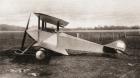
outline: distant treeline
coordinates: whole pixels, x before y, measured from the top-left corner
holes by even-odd
[[[63,30],[72,30],[70,29],[74,30],[72,29],[77,30],[119,30],[132,29],[140,29],[140,26],[139,25],[133,26],[115,26],[111,25],[113,26],[97,26],[93,28],[93,27],[84,28],[80,27],[76,28],[69,28],[71,29],[67,28]]]
[[[24,27],[17,26],[4,24],[0,24],[0,31],[23,31],[24,29]]]
[[[71,28],[63,28],[60,30],[118,30],[131,29],[140,29],[140,25],[130,26],[116,26],[113,25],[109,26],[100,26],[90,27],[84,28],[86,27]],[[9,25],[5,24],[0,24],[0,31],[22,31],[26,28],[19,26]]]
[[[130,27],[126,26],[102,26],[104,27],[99,26],[94,28],[96,30],[117,30],[130,29],[140,29],[140,26],[136,25],[138,26],[128,26]]]

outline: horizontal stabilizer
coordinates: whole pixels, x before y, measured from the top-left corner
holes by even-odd
[[[119,40],[115,41],[111,43],[104,45],[107,47],[113,48],[116,49],[123,51],[125,51],[126,47],[126,45],[122,40]]]

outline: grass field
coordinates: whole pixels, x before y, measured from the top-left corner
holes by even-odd
[[[16,47],[20,47],[21,45],[22,40],[23,36],[23,31],[0,31],[0,50],[5,50],[10,49]],[[27,41],[26,39],[25,46],[27,46],[30,42],[34,41],[32,39],[27,36]]]
[[[123,40],[126,44],[127,48],[126,52],[135,56],[118,55],[118,58],[114,58],[106,57],[98,55],[89,55],[61,56],[53,56],[49,62],[50,63],[46,63],[46,61],[40,61],[36,60],[34,56],[21,56],[17,58],[12,58],[15,56],[11,55],[0,55],[0,77],[3,78],[47,78],[96,78],[140,78],[140,52],[139,53],[140,47],[139,45],[140,41],[139,32],[128,32],[124,34],[123,32],[116,32],[112,33],[106,32],[80,32],[66,32],[74,36],[78,35],[75,33],[79,33],[79,37],[90,41],[95,42],[102,44],[110,43],[111,42],[119,39]],[[14,47],[20,47],[21,42],[23,34],[23,32],[12,32],[8,31],[10,32],[0,32],[0,50],[8,49]],[[32,40],[28,38],[27,42],[27,46]],[[10,52],[5,52],[8,53]]]

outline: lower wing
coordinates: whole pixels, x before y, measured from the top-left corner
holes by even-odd
[[[45,40],[41,42],[39,42],[36,44],[34,45],[39,46],[40,46],[51,50],[65,55],[69,55],[68,54],[66,50],[68,49],[73,50],[80,50],[77,52],[84,53],[82,52],[87,53],[117,53],[117,50],[124,51],[126,46],[125,47],[125,43],[122,41],[121,40],[115,41],[109,44],[105,45],[98,44],[93,42],[88,41],[80,38],[74,37],[64,33],[59,33],[57,36],[56,34],[51,36]]]

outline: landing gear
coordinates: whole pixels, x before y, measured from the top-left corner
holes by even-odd
[[[42,47],[41,49],[37,51],[35,57],[36,55],[36,59],[41,60],[45,59],[46,56],[45,51]]]
[[[40,60],[49,59],[50,57],[50,55],[48,51],[43,48],[40,48],[36,53],[35,55],[36,59]]]

